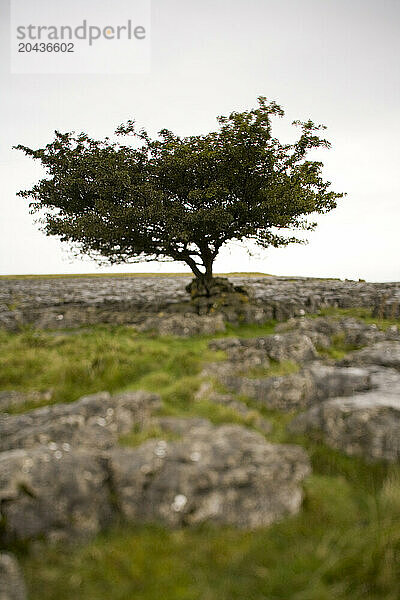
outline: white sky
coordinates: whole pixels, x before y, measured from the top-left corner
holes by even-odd
[[[291,120],[311,118],[328,126],[327,135],[334,147],[321,153],[327,179],[333,181],[333,190],[347,192],[338,209],[321,217],[319,229],[309,235],[309,245],[267,250],[250,257],[245,248],[235,245],[223,252],[216,263],[216,271],[258,271],[286,275],[332,276],[381,281],[400,280],[399,113],[400,0],[152,0],[152,65],[150,75],[10,75],[8,48],[8,1],[0,0],[1,12],[0,116],[1,120],[0,157],[0,274],[165,271],[186,270],[185,266],[174,263],[130,265],[98,268],[93,261],[73,259],[58,240],[47,238],[39,232],[24,200],[14,196],[18,190],[30,187],[42,174],[41,168],[10,147],[18,142],[36,149],[52,140],[54,129],[83,131],[100,138],[112,133],[118,124],[132,117],[153,133],[165,126],[181,135],[206,132],[216,127],[215,116],[254,107],[258,95],[265,95],[281,104],[286,111],[286,121],[278,126],[284,136]]]

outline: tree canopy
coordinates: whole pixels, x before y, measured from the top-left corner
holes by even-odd
[[[83,133],[63,133],[56,131],[54,140],[43,148],[34,150],[23,145],[14,146],[29,156],[42,162],[47,175],[29,190],[20,191],[18,195],[31,200],[30,206],[33,212],[39,212],[43,229],[47,235],[56,235],[63,241],[72,243],[83,253],[96,258],[103,257],[112,263],[135,262],[146,260],[169,260],[184,261],[198,278],[212,278],[213,263],[222,246],[230,240],[254,240],[260,247],[279,246],[301,241],[294,235],[297,230],[313,230],[316,225],[311,217],[332,210],[341,194],[330,191],[330,182],[323,179],[321,162],[307,159],[311,149],[331,146],[319,133],[326,128],[311,121],[294,121],[293,125],[299,128],[298,141],[284,145],[272,134],[272,121],[275,116],[284,116],[283,108],[261,96],[257,108],[218,117],[218,129],[207,134],[181,137],[163,128],[153,140],[144,129],[138,129],[134,121],[129,121],[116,129],[117,136],[130,136],[131,143],[123,144],[106,138],[100,142]]]

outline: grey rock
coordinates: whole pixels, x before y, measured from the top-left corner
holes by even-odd
[[[254,400],[258,403],[270,409],[284,411],[284,412],[303,409],[334,396],[343,396],[370,389],[372,385],[370,373],[365,369],[350,367],[335,367],[316,362],[309,365],[297,373],[283,376],[263,378],[254,378],[230,376],[225,376],[220,379],[228,388],[236,393],[244,395]]]
[[[328,398],[351,395],[357,392],[369,390],[373,385],[369,371],[365,369],[354,367],[349,367],[331,366],[318,363],[314,363],[307,368],[314,382],[314,395],[311,402],[320,402]]]
[[[339,449],[350,455],[358,455],[370,460],[384,460],[392,462],[399,460],[400,456],[400,374],[394,370],[371,367],[370,372],[372,383],[376,388],[368,392],[342,398],[335,398],[322,403],[295,417],[289,427],[292,432],[306,434],[319,431],[327,444],[334,448]]]
[[[2,522],[1,542],[7,544],[41,538],[54,540],[90,536],[103,530],[122,516],[134,522],[157,521],[173,526],[196,523],[208,520],[248,527],[264,525],[299,510],[302,494],[299,484],[310,470],[307,456],[301,448],[269,445],[261,435],[238,426],[213,427],[207,420],[195,418],[153,417],[152,412],[160,404],[157,396],[142,392],[110,396],[107,392],[85,397],[74,403],[46,407],[21,415],[3,415],[0,420],[2,451],[0,455],[0,518]],[[155,424],[164,432],[172,432],[181,436],[177,441],[151,440],[134,449],[117,447],[117,436],[136,427]],[[237,402],[237,410],[249,411],[242,403]],[[231,398],[222,398],[221,402],[236,402]]]
[[[393,289],[387,290],[381,290],[375,301],[373,315],[379,318],[385,318],[389,319],[400,318],[400,291],[397,286]]]
[[[26,600],[26,590],[22,574],[17,561],[10,553],[0,553],[0,600]]]
[[[389,339],[400,339],[400,333],[397,327],[389,328],[386,332],[382,331],[374,324],[368,324],[360,320],[353,318],[342,318],[340,319],[321,317],[313,319],[303,317],[301,318],[293,318],[285,323],[281,323],[277,325],[276,330],[278,332],[299,331],[306,335],[308,335],[315,345],[321,347],[328,347],[335,337],[341,336],[345,344],[356,346],[362,346],[372,344]]]
[[[309,461],[305,452],[300,447],[268,444],[261,435],[239,426],[227,425],[216,427],[207,424],[191,429],[183,439],[175,442],[168,442],[164,440],[149,441],[136,449],[115,449],[110,452],[110,461],[114,486],[117,491],[121,510],[126,519],[136,522],[158,521],[170,526],[189,525],[209,521],[249,528],[268,525],[288,514],[295,514],[301,505],[302,493],[299,483],[310,471]]]
[[[291,360],[297,362],[303,362],[315,359],[318,355],[312,342],[308,336],[301,333],[293,332],[250,338],[227,338],[210,342],[209,347],[216,350],[223,350],[227,352],[229,359],[232,355],[234,361],[239,361],[242,353],[246,358],[246,352],[252,351],[256,352],[257,360],[264,355],[266,358],[281,362],[285,360]]]
[[[176,434],[181,436],[188,433],[192,428],[203,426],[208,424],[208,420],[198,417],[179,417],[165,416],[163,417],[156,417],[151,420],[151,424],[155,425],[155,426],[160,428],[163,432]]]
[[[54,448],[60,447],[65,444],[70,447],[105,449],[116,443],[118,435],[129,432],[133,426],[142,427],[153,411],[161,404],[158,396],[144,392],[133,392],[111,396],[107,391],[89,396],[84,397],[73,403],[48,406],[15,416],[7,415],[0,415],[0,451],[25,448],[31,448],[39,444]]]
[[[310,374],[306,372],[301,372],[279,377],[258,378],[236,377],[231,377],[224,379],[224,384],[232,391],[238,394],[243,395],[255,401],[259,404],[269,409],[286,412],[309,406],[315,394],[315,388],[314,383]]]
[[[0,391],[0,412],[7,411],[11,409],[18,408],[28,403],[32,403],[49,402],[52,397],[52,391],[40,392],[35,391],[27,393],[20,392],[12,390],[4,391]]]
[[[372,388],[382,391],[386,394],[393,395],[400,398],[400,374],[398,370],[391,368],[387,368],[375,365],[371,365],[363,367],[369,372],[371,378]]]
[[[343,359],[342,364],[361,365],[378,365],[398,369],[400,370],[400,341],[386,341],[377,343],[372,346],[350,353]]]
[[[111,524],[118,515],[134,523],[159,522],[172,526],[210,521],[248,527],[267,525],[287,514],[295,514],[301,505],[302,493],[299,483],[311,471],[305,451],[295,446],[267,444],[263,436],[239,426],[229,425],[214,427],[208,422],[201,420],[182,430],[182,439],[177,441],[151,440],[134,449],[114,447],[106,453],[88,450],[51,451],[40,446],[27,450],[14,450],[0,454],[0,496],[1,514],[4,524],[2,538],[5,543],[42,537],[56,540],[72,537],[86,537],[99,532]]]
[[[191,281],[191,277],[122,277],[80,278],[0,279],[0,327],[16,329],[22,325],[31,324],[40,328],[64,328],[104,322],[137,324],[145,318],[163,311],[176,312],[182,308],[189,312],[190,307],[185,287]],[[233,276],[228,279],[237,287],[244,286],[252,298],[246,315],[246,303],[243,304],[241,318],[247,322],[262,322],[271,317],[281,321],[292,317],[316,312],[321,308],[330,306],[346,308],[355,307],[375,308],[376,316],[399,317],[400,283],[373,283],[293,277],[239,277]],[[238,317],[233,313],[232,318]]]
[[[251,369],[258,368],[268,368],[271,362],[268,355],[264,348],[250,347],[241,344],[239,346],[235,346],[227,349],[227,354],[229,362],[232,366],[232,371],[237,372],[245,372]]]
[[[203,316],[191,314],[177,314],[156,316],[147,318],[144,322],[136,327],[140,331],[154,331],[163,336],[176,336],[187,337],[195,335],[210,335],[219,332],[225,331],[225,324],[221,314]]]
[[[9,543],[19,540],[27,540],[40,536],[57,539],[66,535],[81,536],[91,535],[100,531],[112,521],[113,514],[112,497],[109,485],[109,477],[102,458],[92,451],[64,449],[52,449],[41,446],[27,450],[15,450],[0,453],[0,495],[1,517],[3,521],[3,542]]]

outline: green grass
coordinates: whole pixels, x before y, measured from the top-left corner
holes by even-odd
[[[328,347],[316,347],[320,355],[335,360],[340,360],[346,356],[350,352],[358,349],[361,347],[355,345],[349,344],[345,342],[345,334],[343,333],[332,336],[332,344]]]
[[[10,334],[0,331],[0,389],[14,389],[20,391],[53,391],[53,402],[71,402],[83,395],[103,390],[114,391],[132,389],[143,389],[164,393],[167,400],[175,397],[177,402],[183,403],[188,400],[196,386],[196,380],[204,360],[218,360],[224,354],[208,351],[206,338],[187,339],[171,338],[157,338],[136,333],[133,328],[100,326],[89,330],[59,333],[28,330],[21,333]]]
[[[400,596],[400,468],[381,464],[367,464],[326,447],[317,436],[310,438],[294,437],[287,432],[286,425],[293,416],[258,408],[247,399],[243,398],[252,409],[272,421],[273,431],[267,438],[272,442],[300,444],[307,449],[314,471],[304,484],[305,499],[300,513],[270,527],[250,532],[207,526],[174,531],[155,525],[129,526],[121,524],[88,542],[74,545],[58,544],[16,548],[26,577],[30,600],[70,600],[80,598],[88,600],[263,600],[397,600]],[[136,332],[130,327],[99,326],[85,331],[39,332],[30,329],[17,333],[0,332],[0,389],[15,389],[24,391],[53,389],[53,402],[74,401],[82,395],[106,389],[112,392],[130,389],[144,389],[160,393],[164,401],[163,414],[206,417],[216,423],[235,422],[252,426],[252,419],[243,417],[230,408],[193,398],[204,362],[224,359],[224,352],[211,352],[207,347],[210,338],[159,338]],[[274,322],[261,326],[229,326],[225,335],[251,336],[272,333]],[[121,439],[121,444],[134,446],[161,433],[156,426],[144,431],[133,431]],[[272,366],[267,375],[291,372],[298,366],[284,363]],[[333,348],[340,352],[340,340],[336,340]]]
[[[131,447],[135,447],[140,445],[146,441],[150,439],[154,439],[161,438],[167,441],[174,441],[182,437],[173,432],[169,432],[163,431],[160,427],[156,425],[152,425],[145,429],[138,430],[134,429],[130,432],[119,437],[119,444],[122,446]]]
[[[225,353],[211,351],[207,348],[210,337],[205,336],[187,339],[179,338],[157,337],[136,332],[133,328],[124,326],[97,326],[90,329],[56,332],[27,329],[18,333],[10,333],[0,330],[0,390],[9,389],[25,392],[53,390],[52,403],[74,401],[81,396],[103,390],[113,391],[143,389],[160,393],[166,402],[171,402],[174,408],[185,409],[198,385],[198,375],[204,363],[222,359]],[[258,335],[255,326],[229,326],[226,333],[214,337],[238,335],[248,337]],[[274,323],[270,322],[258,329],[263,336],[273,331]],[[17,410],[25,410],[39,406],[37,402]]]
[[[289,375],[298,372],[300,369],[300,365],[290,360],[285,360],[280,362],[273,360],[271,360],[269,365],[265,367],[261,367],[257,366],[249,370],[246,374],[247,377],[253,378],[257,378],[276,377]]]

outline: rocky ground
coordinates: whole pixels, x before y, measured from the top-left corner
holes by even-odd
[[[101,322],[122,323],[140,323],[160,312],[191,312],[185,288],[190,281],[187,277],[103,277],[99,278],[49,278],[27,279],[0,279],[0,326],[13,330],[21,325],[28,324],[43,328],[64,328]],[[360,307],[373,307],[378,316],[392,318],[400,316],[400,283],[374,283],[303,278],[273,277],[230,277],[233,284],[246,286],[250,291],[255,309],[250,312],[249,319],[261,322],[272,318],[282,321],[294,316],[315,312],[323,307],[330,306],[343,308]]]
[[[0,486],[1,535],[3,548],[40,539],[51,541],[87,538],[106,529],[114,522],[142,523],[154,521],[173,528],[208,522],[246,528],[267,526],[299,511],[303,500],[302,481],[312,472],[307,452],[298,444],[271,443],[267,438],[272,428],[267,411],[276,411],[287,416],[289,435],[314,438],[350,456],[358,456],[367,461],[397,462],[400,458],[400,331],[395,325],[384,330],[353,318],[309,318],[303,315],[323,306],[370,306],[386,315],[398,314],[399,285],[276,278],[252,279],[253,302],[266,318],[283,321],[272,335],[244,337],[216,337],[209,342],[209,349],[225,353],[223,360],[205,364],[195,399],[224,406],[247,419],[251,427],[229,423],[214,425],[206,419],[162,416],[162,400],[156,393],[134,392],[112,395],[103,391],[71,403],[47,406],[19,414],[8,412],[22,406],[30,396],[13,391],[0,393]],[[4,280],[0,282],[1,321],[8,329],[29,321],[38,327],[72,326],[87,318],[112,320],[116,310],[123,321],[138,322],[137,329],[159,335],[212,335],[226,330],[222,315],[202,316],[172,310],[184,300],[184,279],[112,279],[84,280]],[[22,600],[26,594],[18,566],[11,554],[0,554],[0,600]],[[136,447],[122,447],[120,437],[133,431],[152,434]],[[338,340],[351,351],[337,361],[329,351]]]

